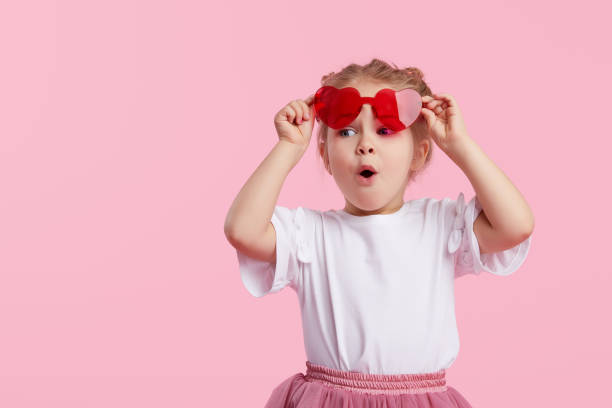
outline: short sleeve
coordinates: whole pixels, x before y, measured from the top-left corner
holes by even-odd
[[[483,270],[496,275],[510,275],[520,267],[526,259],[531,242],[531,236],[513,247],[502,251],[481,254],[477,238],[473,230],[474,222],[482,210],[481,206],[476,195],[466,205],[463,193],[460,193],[455,203],[451,202],[450,210],[452,221],[451,230],[448,241],[448,252],[455,255],[455,278],[468,274],[480,274]]]
[[[287,286],[297,290],[301,268],[301,264],[311,261],[312,242],[306,236],[308,225],[304,209],[300,207],[293,209],[276,205],[271,220],[276,233],[276,264],[255,259],[248,256],[236,249],[242,282],[248,291],[255,297],[261,297],[267,294],[277,292]]]

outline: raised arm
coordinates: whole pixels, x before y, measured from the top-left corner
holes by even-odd
[[[292,101],[277,113],[275,117],[275,125],[279,136],[279,140],[272,150],[249,178],[236,197],[227,214],[224,226],[224,230],[227,240],[237,249],[254,258],[271,261],[275,260],[276,235],[271,220],[282,186],[289,173],[302,157],[308,146],[314,123],[313,113],[311,108],[313,97],[311,96],[304,101],[300,100]]]
[[[253,173],[242,188],[233,202],[227,214],[224,226],[224,232],[229,242],[234,246],[250,255],[249,249],[244,246],[259,242],[261,246],[267,248],[269,253],[274,254],[275,244],[275,235],[271,236],[274,240],[270,249],[270,235],[266,233],[271,231],[271,218],[282,187],[289,173],[299,161],[304,153],[301,147],[280,139],[271,151]],[[255,255],[256,259],[263,257]],[[268,240],[264,239],[268,235]]]
[[[501,251],[515,246],[531,235],[535,224],[534,216],[528,204],[520,192],[510,180],[467,133],[461,112],[455,99],[450,94],[438,94],[433,97],[423,96],[424,106],[422,110],[428,123],[430,134],[439,147],[460,167],[471,182],[483,210],[474,222],[473,229],[478,241],[481,253],[487,253]]]

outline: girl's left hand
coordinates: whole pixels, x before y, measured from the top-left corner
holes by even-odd
[[[429,134],[442,150],[446,150],[454,143],[468,137],[467,132],[461,112],[454,98],[449,94],[434,94],[433,97],[427,96],[422,97],[423,106],[421,111],[425,118],[428,126]]]

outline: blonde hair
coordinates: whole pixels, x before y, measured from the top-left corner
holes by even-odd
[[[321,86],[331,85],[340,89],[360,80],[370,80],[387,83],[396,90],[407,88],[415,89],[422,96],[432,96],[431,90],[423,79],[424,75],[422,71],[415,67],[400,69],[395,64],[391,65],[379,59],[374,58],[367,65],[350,64],[337,73],[333,72],[323,76],[321,80]],[[323,159],[325,169],[331,174],[329,166],[328,153],[326,139],[328,127],[320,120],[317,138],[317,147],[323,145],[323,153],[319,147],[317,157]],[[428,138],[427,122],[421,114],[416,121],[410,126],[413,136],[413,141],[415,146],[423,140]],[[425,161],[420,169],[410,172],[409,181],[411,181],[426,168],[431,159],[434,142],[430,144]]]

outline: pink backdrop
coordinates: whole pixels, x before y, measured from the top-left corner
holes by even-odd
[[[535,214],[536,226],[528,259],[512,277],[470,276],[456,280],[457,314],[462,350],[446,377],[475,407],[555,406],[562,407],[601,405],[609,400],[611,268],[606,262],[611,229],[609,176],[611,172],[609,108],[611,95],[610,10],[606,2],[589,0],[575,4],[552,1],[384,2],[360,5],[354,1],[265,2],[125,1],[88,2],[59,0],[1,2],[0,16],[0,407],[212,407],[223,398],[223,407],[262,406],[273,388],[288,376],[306,369],[298,299],[291,289],[256,300],[241,284],[235,250],[225,239],[222,223],[239,189],[277,141],[272,116],[291,99],[304,98],[318,88],[321,76],[352,62],[366,63],[373,57],[421,69],[434,92],[452,94],[460,104],[470,134],[524,194]],[[326,210],[344,206],[341,194],[316,157],[312,139],[311,148],[286,180],[278,205]],[[404,198],[473,196],[473,189],[460,169],[436,147],[432,165]]]

